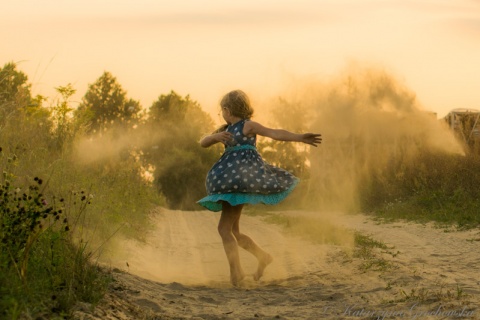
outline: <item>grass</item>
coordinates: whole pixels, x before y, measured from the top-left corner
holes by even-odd
[[[384,170],[381,175],[370,177],[361,197],[363,211],[367,212],[376,217],[386,220],[397,220],[402,219],[421,223],[434,222],[441,226],[454,226],[459,229],[471,229],[480,226],[480,187],[480,156],[473,154],[469,154],[465,156],[442,154],[425,153],[408,163],[392,165]]]
[[[72,204],[67,200],[48,197],[41,178],[35,177],[30,184],[24,185],[17,183],[14,175],[5,170],[0,186],[0,223],[0,293],[0,316],[7,319],[40,318],[59,318],[68,317],[71,309],[77,301],[96,303],[100,300],[108,283],[108,277],[100,272],[87,243],[77,243],[71,231],[75,226],[75,218],[82,216],[87,208],[87,198],[80,193],[71,200],[80,203],[78,210],[67,215],[67,208],[72,208]]]
[[[149,228],[148,213],[151,208],[164,203],[162,197],[137,176],[138,165],[132,158],[114,163],[103,162],[92,166],[77,166],[68,155],[48,152],[40,136],[32,139],[37,139],[38,145],[29,145],[29,149],[20,147],[25,142],[3,135],[4,131],[0,130],[0,139],[7,147],[0,148],[0,184],[2,192],[0,196],[0,302],[0,319],[57,319],[69,318],[76,303],[83,302],[94,305],[101,299],[110,281],[110,275],[100,268],[98,262],[99,254],[108,247],[109,239],[118,232],[131,237],[142,235]]]
[[[408,302],[421,303],[423,304],[436,302],[459,301],[464,301],[469,297],[458,284],[454,287],[452,286],[448,287],[442,283],[438,283],[434,289],[428,289],[423,287],[415,286],[406,291],[403,289],[399,289],[398,292],[399,298],[392,301],[389,301],[397,303],[400,302]]]
[[[393,252],[394,247],[389,247],[384,243],[374,239],[371,237],[355,231],[355,249],[352,257],[362,260],[359,267],[361,271],[385,271],[395,269],[394,263],[389,259],[385,259],[383,255],[387,254],[394,258],[401,252]]]
[[[422,223],[434,222],[439,226],[454,226],[459,229],[471,229],[480,226],[480,217],[476,213],[480,211],[480,204],[478,199],[463,197],[460,200],[459,197],[441,196],[434,193],[430,195],[426,194],[415,195],[406,200],[390,202],[384,205],[379,207],[371,214],[378,218],[388,221],[397,220],[407,220]],[[457,193],[463,193],[462,190]]]

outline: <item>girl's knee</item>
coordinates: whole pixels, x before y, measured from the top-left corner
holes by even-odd
[[[232,232],[230,227],[226,225],[219,224],[217,228],[217,230],[219,234],[222,238],[228,237]]]
[[[233,229],[232,231],[233,235],[237,238],[237,240],[242,238],[242,234],[237,230]]]

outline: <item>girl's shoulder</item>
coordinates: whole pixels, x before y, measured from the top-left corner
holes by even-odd
[[[244,126],[242,126],[246,129],[249,129],[254,128],[260,125],[261,125],[261,124],[255,121],[248,119],[246,119],[244,123]]]
[[[255,136],[257,131],[256,129],[259,125],[262,126],[257,122],[253,121],[249,119],[247,119],[242,127],[242,133],[246,136]]]

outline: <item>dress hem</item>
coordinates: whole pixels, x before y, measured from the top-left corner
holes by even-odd
[[[215,212],[222,211],[222,205],[221,201],[225,201],[234,206],[242,204],[256,204],[263,203],[269,205],[273,205],[277,204],[285,199],[293,190],[297,185],[300,179],[296,178],[293,183],[287,190],[277,193],[269,194],[247,193],[231,193],[215,194],[209,195],[196,202],[209,210]]]

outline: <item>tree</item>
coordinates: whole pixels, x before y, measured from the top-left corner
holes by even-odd
[[[140,118],[141,105],[138,101],[131,99],[127,99],[126,93],[113,75],[108,72],[104,72],[102,76],[94,83],[90,86],[76,112],[75,117],[89,126],[89,132],[103,132],[110,128],[117,126],[125,128],[133,128]]]
[[[0,119],[5,120],[11,113],[19,110],[20,108],[28,106],[31,102],[31,86],[28,82],[28,77],[22,72],[17,70],[17,65],[12,62],[5,64],[3,68],[0,68]]]
[[[62,149],[64,145],[68,140],[72,140],[74,135],[75,129],[73,125],[73,108],[71,108],[69,103],[69,99],[76,91],[70,83],[65,86],[60,86],[55,88],[58,93],[62,96],[62,100],[57,102],[52,109],[52,113],[51,115],[53,123],[53,135],[56,141],[56,144],[58,148]]]
[[[12,62],[5,64],[3,68],[0,68],[0,104],[18,102],[21,100],[25,101],[29,101],[31,96],[30,91],[30,84],[27,84],[28,78],[23,72],[15,70],[17,67],[15,63]]]
[[[12,62],[6,64],[0,70],[0,139],[6,148],[8,146],[12,149],[19,149],[26,150],[35,147],[33,146],[47,148],[50,144],[50,131],[51,127],[50,114],[49,110],[43,107],[43,102],[47,99],[39,94],[32,98],[31,91],[31,86],[28,82],[28,77],[22,72],[17,70],[17,65]]]
[[[152,105],[148,112],[147,125],[151,133],[150,141],[144,151],[145,156],[155,168],[154,175],[154,183],[165,196],[170,207],[176,209],[193,209],[197,207],[195,201],[206,195],[205,186],[205,178],[209,169],[219,155],[219,150],[215,148],[201,148],[198,142],[201,136],[213,130],[213,122],[210,116],[203,111],[198,103],[190,99],[188,95],[184,98],[172,91],[167,95],[162,95]]]

